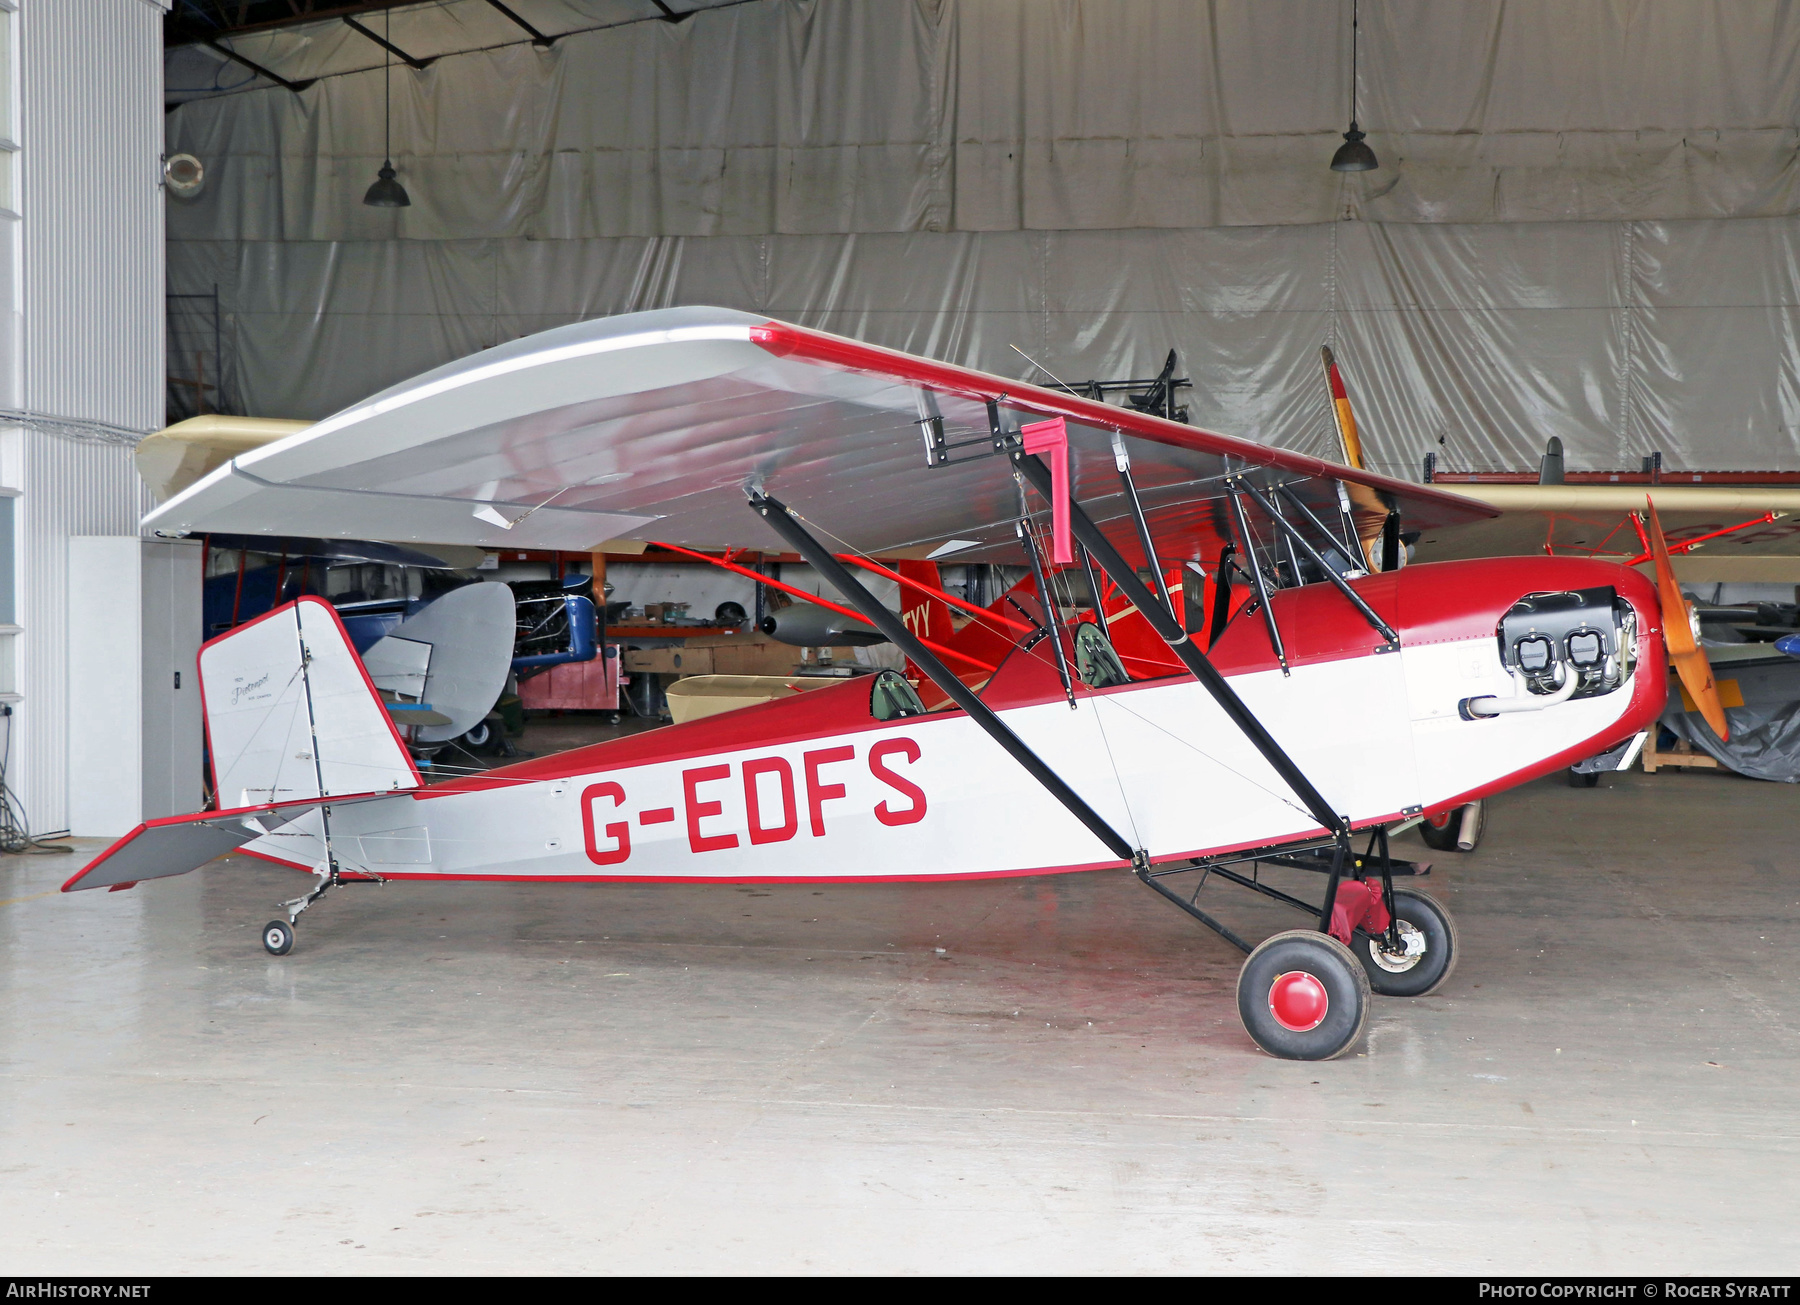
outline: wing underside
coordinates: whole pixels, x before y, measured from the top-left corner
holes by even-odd
[[[1800,487],[1752,487],[1564,485],[1468,485],[1451,490],[1500,510],[1500,517],[1427,529],[1419,539],[1417,561],[1446,561],[1488,556],[1521,555],[1591,556],[1609,560],[1646,559],[1647,549],[1631,519],[1654,500],[1671,548],[1696,548],[1690,556],[1675,558],[1678,574],[1691,564],[1698,571],[1714,571],[1714,579],[1773,579],[1800,579],[1800,528],[1793,523],[1800,508]],[[1772,564],[1766,576],[1756,574],[1754,568],[1764,561]]]
[[[1068,421],[1074,494],[1128,554],[1137,550],[1115,466],[1115,440],[1127,453],[1156,536],[1190,557],[1204,557],[1231,535],[1221,480],[1238,473],[1261,485],[1288,484],[1322,519],[1339,516],[1338,480],[1347,486],[1365,537],[1396,507],[1410,530],[1491,517],[1493,510],[1456,496],[1060,393],[728,310],[693,308],[635,314],[560,328],[473,356],[391,389],[274,445],[241,455],[151,514],[146,523],[159,531],[307,532],[320,535],[505,547],[590,549],[610,540],[656,540],[704,550],[782,545],[745,505],[746,487],[780,496],[826,535],[857,551],[901,556],[962,539],[958,560],[1009,560],[1017,555],[1018,490],[992,435],[1052,416]]]

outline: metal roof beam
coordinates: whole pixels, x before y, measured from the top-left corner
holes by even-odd
[[[214,36],[189,29],[181,34],[181,43],[196,43],[204,45],[257,74],[295,93],[300,93],[315,83],[315,78],[292,81],[240,54],[224,44]]]
[[[506,5],[499,0],[488,0],[490,6],[530,35],[535,46],[546,49],[551,47],[557,38],[545,35]]]
[[[345,24],[416,70],[422,71],[435,61],[436,56],[428,57],[422,60],[410,55],[387,39],[357,21],[353,17],[346,15],[342,20]]]

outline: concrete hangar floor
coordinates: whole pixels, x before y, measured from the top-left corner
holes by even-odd
[[[367,1272],[1791,1272],[1800,1256],[1791,1213],[1800,1203],[1800,991],[1793,958],[1800,881],[1792,850],[1800,790],[1706,773],[1609,776],[1596,791],[1544,780],[1493,801],[1481,851],[1435,855],[1427,884],[1457,915],[1463,958],[1438,996],[1379,1000],[1360,1053],[1326,1065],[1276,1061],[1253,1048],[1232,1005],[1238,955],[1122,872],[925,886],[787,887],[403,885],[338,892],[314,912],[293,955],[269,958],[256,934],[292,873],[241,858],[122,894],[55,895],[74,857],[5,858],[0,873],[0,1251],[10,1273]],[[1214,901],[1253,938],[1294,923],[1284,909],[1237,891]]]

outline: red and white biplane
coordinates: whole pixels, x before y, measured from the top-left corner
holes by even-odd
[[[146,519],[159,534],[264,532],[575,551],[632,539],[714,556],[747,549],[798,553],[838,592],[844,609],[904,651],[908,673],[887,670],[736,711],[426,786],[329,605],[306,597],[205,645],[199,661],[218,810],[150,822],[98,855],[66,888],[114,887],[184,872],[236,849],[313,872],[318,883],[264,930],[269,951],[287,952],[298,913],[340,882],[416,879],[588,882],[902,881],[1126,869],[1245,951],[1238,1008],[1254,1041],[1279,1057],[1329,1059],[1357,1042],[1373,991],[1417,996],[1441,984],[1457,958],[1452,921],[1430,897],[1394,884],[1415,868],[1388,856],[1386,830],[1598,754],[1646,729],[1666,701],[1663,606],[1654,584],[1620,565],[1571,558],[1512,558],[1404,566],[1404,536],[1494,515],[1469,499],[1136,412],[738,312],[692,307],[628,315],[551,330],[440,368],[218,468]],[[1172,885],[1211,877],[1252,887],[1305,911],[1309,925],[1250,946]],[[992,608],[955,599],[916,564],[895,572],[872,560],[930,556],[1028,566],[1027,579]],[[967,624],[901,619],[857,578],[870,569],[902,578],[914,597],[963,609]],[[1324,891],[1312,902],[1275,890],[1253,872],[1258,861],[1316,872]]]

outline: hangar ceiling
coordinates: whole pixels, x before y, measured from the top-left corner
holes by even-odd
[[[564,37],[642,22],[681,23],[698,11],[747,2],[743,0],[444,0],[424,5],[383,0],[176,0],[165,19],[165,45],[170,49],[168,103],[176,104],[208,95],[275,86],[303,89],[317,79],[380,67],[389,56],[419,66],[449,55],[524,43],[547,49]]]

